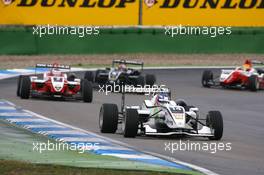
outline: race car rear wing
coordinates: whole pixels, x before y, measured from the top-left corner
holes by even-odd
[[[143,89],[141,88],[133,87],[131,90],[131,86],[124,86],[126,87],[121,90],[122,95],[121,100],[121,112],[124,112],[125,106],[125,94],[128,93],[137,93],[137,89],[138,91],[139,89],[140,93],[145,93],[145,95],[151,95],[153,96],[157,94],[158,93],[162,93],[160,92],[167,93],[168,93],[170,99],[171,97],[171,91],[168,87],[162,86],[155,86],[155,85],[152,87],[144,87]]]
[[[113,68],[115,64],[120,64],[133,65],[137,65],[141,66],[142,71],[143,69],[144,63],[139,61],[135,61],[123,60],[113,60],[112,62],[112,66]]]
[[[38,68],[51,68],[66,69],[70,69],[72,68],[68,65],[54,64],[46,64],[38,63],[38,65],[37,63],[35,67]]]
[[[252,63],[256,65],[264,65],[264,62],[256,60],[253,60]]]

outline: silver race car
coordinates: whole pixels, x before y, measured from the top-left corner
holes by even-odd
[[[101,133],[115,133],[118,128],[118,124],[121,124],[122,132],[125,137],[134,137],[137,135],[144,135],[148,136],[155,135],[163,136],[176,135],[183,135],[203,137],[207,137],[211,140],[219,140],[222,138],[223,130],[223,121],[221,113],[218,111],[209,111],[205,119],[201,119],[199,116],[199,110],[197,107],[188,105],[183,100],[173,101],[170,96],[170,92],[159,92],[154,94],[150,100],[144,100],[142,106],[125,106],[125,95],[123,92],[122,97],[121,109],[119,112],[117,104],[103,104],[100,110],[99,119],[99,125]]]

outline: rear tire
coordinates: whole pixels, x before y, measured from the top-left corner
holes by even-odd
[[[99,117],[99,123],[100,131],[103,133],[115,133],[117,129],[118,125],[118,108],[116,104],[103,104],[101,107]]]
[[[214,129],[214,136],[207,137],[211,140],[220,140],[222,138],[223,132],[223,119],[221,114],[220,111],[209,111],[206,119],[206,126],[210,127],[210,128]]]
[[[208,82],[212,81],[211,82],[213,81],[213,72],[210,70],[206,70],[203,72],[202,79],[202,83],[203,87],[207,87],[210,88],[211,86],[212,85]]]
[[[29,77],[27,76],[23,76],[21,79],[20,95],[21,99],[29,99],[30,94],[31,82]]]
[[[21,88],[20,90],[21,86],[21,81],[23,77],[23,75],[19,75],[17,82],[17,95],[19,98],[20,94]]]
[[[257,91],[259,89],[259,85],[258,76],[256,75],[251,75],[248,80],[249,82],[248,87],[250,90],[251,91]]]
[[[153,86],[156,81],[156,79],[155,75],[151,74],[146,74],[145,80],[146,78],[146,84],[152,86]]]
[[[143,87],[145,86],[145,81],[144,77],[140,75],[137,79],[136,81],[137,85],[141,85],[139,86]]]
[[[92,71],[86,71],[85,74],[84,79],[85,79],[91,82],[94,82],[94,75]]]
[[[100,70],[96,70],[94,78],[94,82],[97,83],[98,83],[98,75],[100,72]]]
[[[177,100],[175,101],[177,105],[184,107],[188,106],[187,105],[187,103],[183,100],[179,99],[181,100]]]
[[[139,117],[138,113],[136,109],[126,109],[126,114],[124,118],[123,129],[124,131],[124,137],[133,138],[137,135],[139,121]]]
[[[93,92],[92,83],[85,79],[83,79],[81,83],[82,87],[81,88],[83,101],[86,102],[91,103],[93,99]]]
[[[102,73],[107,72],[104,70],[96,70],[94,80],[94,82],[101,84],[105,84],[107,80],[101,78],[100,75]]]

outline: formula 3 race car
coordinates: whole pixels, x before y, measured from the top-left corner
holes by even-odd
[[[85,74],[85,79],[100,84],[105,84],[114,85],[112,84],[121,85],[132,85],[136,86],[138,85],[142,86],[147,85],[153,86],[156,81],[156,79],[155,75],[151,74],[146,74],[145,77],[142,75],[143,67],[143,62],[130,61],[124,60],[113,60],[112,62],[112,66],[111,68],[107,68],[103,70],[99,69],[95,73],[91,71],[87,71]],[[133,68],[129,68],[128,65],[136,66],[140,66],[140,69]]]
[[[224,69],[221,71],[221,75],[218,77],[214,77],[213,72],[210,70],[206,70],[203,72],[202,79],[202,85],[205,87],[216,87],[218,86],[228,88],[235,88],[248,89],[252,91],[256,91],[262,89],[264,89],[264,69],[260,68],[254,68],[253,65],[264,65],[264,63],[259,61],[256,61],[246,60],[243,66],[242,67],[238,67],[234,70],[228,70]]]
[[[158,92],[149,100],[144,100],[143,106],[125,106],[125,94],[122,95],[122,103],[120,112],[116,104],[103,104],[101,107],[99,117],[99,125],[101,133],[116,133],[118,126],[120,123],[124,137],[135,137],[136,135],[157,136],[183,135],[201,137],[206,137],[212,140],[219,140],[222,138],[223,130],[223,119],[220,111],[209,111],[205,119],[201,119],[199,116],[199,111],[197,107],[188,105],[182,100],[174,101],[170,99],[170,94],[166,92]]]
[[[51,70],[39,75],[35,74],[34,76],[30,76],[20,75],[18,79],[17,88],[17,96],[19,96],[23,99],[27,99],[30,97],[44,97],[76,99],[81,100],[85,102],[92,102],[93,94],[92,83],[85,79],[80,79],[76,78],[76,75],[71,73],[69,74],[62,72],[61,70],[70,70],[70,66],[55,64],[37,64],[35,69],[42,68],[46,68]]]

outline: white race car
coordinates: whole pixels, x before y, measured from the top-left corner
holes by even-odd
[[[183,100],[176,101],[176,102],[170,99],[170,93],[166,92],[160,92],[153,94],[152,100],[144,100],[143,106],[125,106],[125,96],[123,92],[121,110],[119,113],[117,104],[103,104],[100,110],[99,119],[99,125],[101,133],[115,133],[118,128],[118,124],[121,124],[124,137],[134,137],[137,135],[158,135],[162,136],[177,135],[183,135],[203,137],[207,137],[211,140],[219,140],[222,138],[223,130],[223,121],[221,113],[218,111],[209,111],[205,119],[199,119],[199,111],[197,107],[187,105]]]

